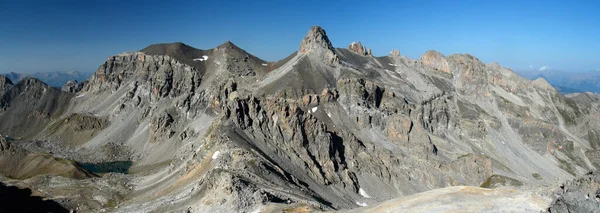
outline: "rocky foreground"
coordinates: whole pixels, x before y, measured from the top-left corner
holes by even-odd
[[[496,63],[485,64],[469,54],[444,55],[435,51],[428,51],[418,60],[409,59],[393,49],[388,56],[373,57],[370,49],[358,41],[345,48],[335,48],[322,28],[314,26],[303,38],[298,51],[279,61],[265,61],[228,42],[210,50],[200,50],[181,43],[155,44],[136,52],[118,54],[108,58],[91,78],[81,83],[70,82],[59,90],[31,77],[15,83],[0,75],[0,165],[1,181],[10,186],[31,190],[31,194],[55,202],[66,210],[89,212],[273,212],[283,211],[424,212],[480,211],[507,212],[521,211],[580,212],[598,212],[598,180],[595,171],[600,165],[600,95],[589,93],[561,95],[543,79],[526,80]],[[581,179],[559,185],[577,177]]]

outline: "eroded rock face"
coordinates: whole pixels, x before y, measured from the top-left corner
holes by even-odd
[[[366,56],[372,56],[371,49],[363,46],[362,45],[360,41],[358,42],[352,42],[348,47],[348,49],[358,54]]]
[[[330,63],[338,63],[339,60],[331,43],[324,29],[318,26],[314,26],[310,28],[310,29],[303,39],[301,43],[299,53],[304,54],[313,53],[326,60]]]
[[[115,91],[126,83],[128,79],[137,79],[150,83],[148,84],[143,84],[145,92],[147,91],[144,95],[148,97],[152,100],[157,100],[164,97],[174,97],[189,92],[193,91],[199,86],[202,76],[200,72],[194,67],[184,64],[167,56],[147,55],[140,52],[134,53],[126,53],[110,57],[98,70],[91,78],[84,89],[86,91],[91,91],[97,93],[103,91]]]
[[[450,66],[448,61],[444,55],[434,50],[429,50],[422,55],[419,60],[426,66],[435,70],[441,71],[447,73],[451,73]]]
[[[171,126],[174,121],[173,116],[166,112],[161,112],[151,119],[150,127],[154,133],[156,138],[165,137],[172,137],[175,132],[171,130]]]
[[[395,57],[399,57],[400,55],[400,51],[396,49],[393,49],[390,53],[389,55]]]
[[[62,91],[72,93],[76,93],[82,90],[84,85],[82,81],[82,83],[80,83],[74,80],[71,80],[64,84],[61,89]]]
[[[10,148],[10,144],[9,144],[4,136],[0,136],[0,152],[3,151],[8,150]]]
[[[0,96],[1,96],[13,85],[12,81],[8,78],[4,76],[0,75]]]
[[[561,185],[554,194],[555,198],[551,205],[546,212],[556,213],[561,212],[600,212],[600,172],[592,172],[576,180],[565,182],[567,183]]]
[[[322,49],[327,50],[333,51],[333,47],[329,39],[328,38],[324,29],[318,26],[314,26],[310,28],[310,29],[303,39],[300,46],[300,53],[303,54],[309,53],[309,52]]]
[[[456,78],[455,86],[460,93],[465,94],[480,94],[485,95],[487,91],[487,85],[488,77],[486,69],[486,65],[482,63],[479,59],[467,54],[455,54],[450,56],[449,56],[447,60],[449,63],[453,74]],[[440,70],[444,71],[444,59],[437,56],[433,58],[439,59],[438,63],[436,64]]]

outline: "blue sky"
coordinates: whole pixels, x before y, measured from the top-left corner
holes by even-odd
[[[301,39],[312,25],[320,25],[325,29],[335,47],[345,47],[353,41],[360,41],[377,55],[387,55],[391,49],[397,49],[404,55],[416,59],[427,50],[434,49],[448,55],[455,53],[469,53],[487,63],[496,62],[515,70],[538,70],[544,66],[549,70],[576,71],[600,71],[600,1],[366,1],[211,1],[148,1],[138,2],[123,0],[115,1],[0,1],[0,72],[34,72],[75,70],[93,72],[111,55],[123,52],[139,50],[150,44],[180,41],[201,49],[212,48],[228,40],[260,58],[271,61],[281,59],[298,49]]]

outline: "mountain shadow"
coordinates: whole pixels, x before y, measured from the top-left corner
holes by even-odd
[[[51,200],[44,200],[40,197],[32,196],[32,191],[29,189],[21,189],[17,187],[13,186],[8,186],[0,181],[0,212],[24,212],[33,213],[42,212],[44,213],[48,212],[57,213],[68,213],[69,211],[56,202]]]

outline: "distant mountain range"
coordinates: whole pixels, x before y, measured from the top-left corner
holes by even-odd
[[[55,87],[61,87],[67,82],[71,80],[75,80],[79,82],[83,81],[89,78],[93,74],[91,73],[75,71],[55,71],[53,72],[45,72],[29,73],[31,74],[25,73],[17,73],[13,72],[2,74],[0,74],[5,76],[15,83],[16,83],[26,78],[31,77],[41,80],[50,86]]]
[[[600,93],[600,72],[575,72],[553,71],[545,70],[547,71],[525,72],[519,72],[519,75],[529,79],[534,80],[538,78],[543,78],[547,81],[560,92],[564,94],[572,93],[589,92]]]

